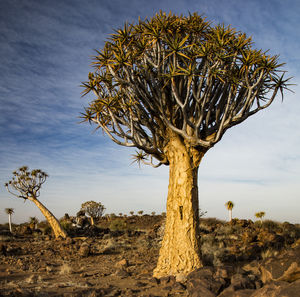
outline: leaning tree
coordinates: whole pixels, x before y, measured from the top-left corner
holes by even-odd
[[[27,166],[24,166],[13,172],[13,177],[9,182],[5,184],[7,191],[13,195],[19,198],[24,199],[24,201],[29,200],[33,202],[40,210],[47,220],[53,230],[55,237],[60,237],[66,238],[67,234],[61,226],[59,222],[56,218],[38,199],[40,195],[40,190],[42,185],[46,180],[48,176],[47,174],[39,169],[34,169],[31,172]]]
[[[214,26],[196,13],[185,17],[161,12],[150,19],[140,20],[135,24],[125,24],[124,28],[116,30],[97,53],[93,61],[94,71],[89,73],[88,80],[83,83],[83,96],[91,92],[95,97],[84,110],[83,119],[101,128],[116,144],[137,148],[136,161],[157,167],[163,164],[169,166],[169,182],[165,231],[157,266],[154,272],[154,276],[185,274],[202,266],[200,253],[198,221],[198,167],[205,153],[221,139],[226,130],[242,122],[259,111],[268,107],[273,101],[278,91],[282,92],[288,85],[278,61],[278,56],[271,56],[261,50],[253,49],[251,39],[244,34],[224,25]]]

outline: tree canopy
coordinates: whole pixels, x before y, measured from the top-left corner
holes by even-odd
[[[47,180],[48,174],[39,169],[34,169],[31,172],[27,166],[24,166],[13,172],[13,176],[11,180],[7,183],[5,183],[5,187],[7,188],[8,192],[15,196],[19,198],[23,198],[24,200],[31,199],[35,199],[40,196],[40,191],[42,184]]]
[[[289,79],[285,79],[277,55],[271,56],[265,51],[254,49],[251,38],[229,26],[219,25],[214,26],[203,17],[196,13],[182,16],[160,12],[152,18],[139,21],[135,24],[125,24],[124,28],[116,30],[106,42],[103,48],[97,52],[93,62],[94,72],[89,73],[88,81],[83,83],[83,96],[92,91],[97,97],[90,102],[83,115],[84,120],[96,124],[98,128],[102,128],[116,144],[140,149],[136,156],[136,161],[157,166],[169,163],[164,150],[169,138],[167,133],[171,131],[182,137],[187,144],[201,152],[205,152],[221,139],[227,129],[242,122],[250,116],[267,107],[272,103],[277,93],[287,89]],[[155,165],[152,161],[153,156],[159,161]]]

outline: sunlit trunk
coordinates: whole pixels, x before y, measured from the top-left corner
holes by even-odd
[[[187,147],[183,141],[177,136],[172,136],[168,144],[166,151],[169,162],[169,182],[167,204],[166,222],[164,235],[157,265],[153,275],[158,278],[169,275],[176,275],[181,274],[185,275],[197,268],[202,267],[199,242],[200,237],[199,230],[199,219],[198,188],[197,184],[198,174],[198,166],[203,155],[192,148]]]
[[[52,229],[56,238],[58,238],[60,235],[62,238],[66,238],[67,237],[67,233],[66,232],[61,226],[59,222],[55,217],[39,200],[35,199],[30,199],[31,201],[35,203],[45,217]]]
[[[227,210],[229,211],[229,222],[233,221],[232,220],[232,209]]]
[[[12,229],[11,220],[11,214],[9,214],[9,227],[10,233],[12,233]]]

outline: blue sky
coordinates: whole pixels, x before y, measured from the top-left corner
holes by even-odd
[[[127,21],[134,22],[139,18],[150,17],[160,10],[186,15],[189,11],[202,14],[215,23],[229,24],[253,37],[256,48],[269,49],[271,54],[280,54],[280,61],[287,63],[285,67],[289,76],[294,76],[293,83],[298,84],[300,75],[300,35],[299,24],[300,2],[296,0],[277,1],[199,0],[155,0],[151,1],[91,0],[84,1],[74,0],[0,0],[0,212],[0,224],[8,221],[4,209],[11,206],[16,210],[12,220],[18,223],[27,221],[30,216],[44,217],[30,201],[24,202],[8,194],[3,185],[12,177],[12,171],[23,165],[44,170],[50,175],[42,189],[40,199],[57,217],[62,217],[66,212],[73,216],[80,208],[82,202],[89,200],[99,201],[105,205],[107,214],[143,210],[148,213],[165,211],[168,182],[168,167],[156,169],[131,165],[131,155],[134,150],[116,145],[100,131],[94,132],[93,127],[79,123],[79,116],[88,101],[80,96],[80,84],[87,78],[94,49],[102,48],[109,34]],[[234,217],[254,219],[254,212],[265,211],[268,219],[300,223],[300,120],[299,85],[293,87],[294,93],[287,93],[282,104],[280,96],[270,108],[257,114],[238,126],[227,131],[221,142],[208,152],[199,168],[199,183],[200,207],[208,212],[206,216],[228,219],[224,203],[229,200],[235,201]]]

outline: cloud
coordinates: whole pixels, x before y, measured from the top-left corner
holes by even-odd
[[[0,116],[0,185],[11,177],[11,171],[25,164],[33,168],[41,168],[51,175],[42,190],[41,200],[59,217],[66,213],[75,214],[83,201],[92,199],[103,202],[109,212],[124,212],[132,210],[163,211],[165,207],[168,182],[168,168],[151,169],[147,168],[140,169],[130,164],[134,150],[118,146],[102,135],[101,131],[93,132],[94,127],[78,123],[79,115],[88,99],[80,99],[80,84],[87,78],[94,49],[100,49],[114,28],[122,27],[125,21],[134,22],[139,18],[150,17],[160,9],[186,15],[189,11],[203,13],[216,23],[230,24],[252,36],[257,48],[270,49],[272,54],[281,53],[280,61],[287,62],[288,75],[295,76],[293,82],[299,81],[299,41],[297,29],[299,5],[297,1],[289,1],[289,6],[279,1],[257,1],[239,2],[234,0],[226,1],[170,1],[128,1],[125,6],[123,1],[79,1],[75,0],[57,1],[12,0],[0,2]],[[294,86],[295,94],[287,94],[283,103],[278,99],[270,108],[250,118],[246,122],[227,131],[221,142],[208,152],[199,168],[200,206],[208,212],[208,216],[226,217],[224,202],[230,199],[237,201],[234,211],[237,215],[250,217],[255,209],[261,208],[274,218],[297,221],[300,163],[299,149],[300,143],[298,86]],[[1,208],[16,207],[14,218],[20,222],[38,213],[31,205],[10,197],[4,188],[0,187]],[[5,222],[8,218],[0,211],[0,221]],[[280,204],[286,212],[282,214]],[[284,204],[286,200],[290,208]]]

